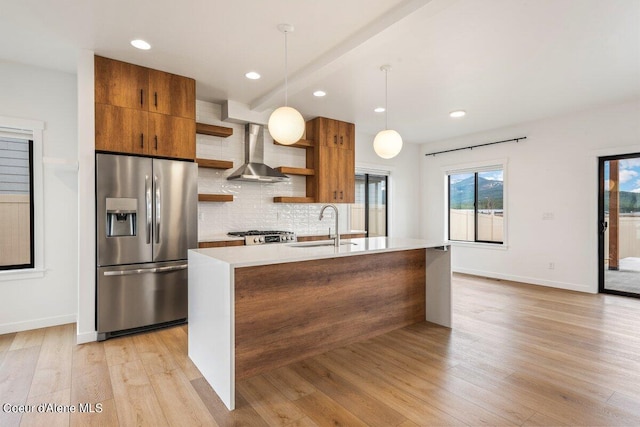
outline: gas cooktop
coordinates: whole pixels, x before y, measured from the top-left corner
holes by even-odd
[[[237,237],[245,237],[245,245],[251,245],[273,243],[293,242],[297,241],[295,233],[290,231],[258,230],[247,230],[249,231],[230,232],[226,234]]]

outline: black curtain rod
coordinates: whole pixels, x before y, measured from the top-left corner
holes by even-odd
[[[505,140],[487,143],[464,147],[441,151],[430,153],[425,154],[425,156],[434,156],[440,154],[468,149],[472,150],[474,148],[492,145],[509,142],[518,142],[521,140],[527,139],[526,135],[525,137],[521,137]]]

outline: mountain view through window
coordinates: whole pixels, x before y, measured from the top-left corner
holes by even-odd
[[[449,239],[462,241],[502,243],[503,239],[504,217],[504,179],[502,170],[492,170],[479,172],[452,174],[449,175]]]

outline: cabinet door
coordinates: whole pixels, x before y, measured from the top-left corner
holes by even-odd
[[[334,120],[322,117],[319,117],[315,119],[314,118],[312,128],[314,133],[312,137],[320,146],[333,147],[337,146],[338,138],[338,122]]]
[[[343,149],[350,150],[354,150],[355,129],[355,125],[351,123],[345,122],[338,122],[337,143],[338,147]]]
[[[149,142],[147,127],[147,117],[148,113],[137,109],[124,108],[103,104],[95,104],[95,146],[96,150],[137,154],[148,154]]]
[[[143,110],[147,110],[148,86],[148,69],[146,68],[123,62],[97,56],[95,56],[95,103],[108,104],[121,107],[133,108]]]
[[[339,154],[337,148],[329,146],[319,146],[317,149],[319,150],[318,161],[316,172],[317,185],[316,202],[321,203],[333,203],[339,201],[338,177],[339,173]]]
[[[321,203],[354,203],[355,199],[355,167],[353,150],[349,150],[332,147],[319,147],[320,152],[319,157],[319,166],[317,174],[317,191],[316,202]]]
[[[333,147],[338,147],[340,142],[340,134],[339,136],[340,128],[340,122],[336,120],[326,119],[327,123],[325,128],[327,145]]]
[[[189,159],[195,159],[195,149],[196,145],[195,140],[195,120],[155,113],[148,113],[149,117],[150,150],[149,153],[154,156]]]
[[[149,70],[149,111],[175,116],[195,119],[195,80],[188,78],[156,70]]]
[[[343,203],[355,203],[355,165],[354,150],[343,149],[339,148],[338,150],[339,176],[339,185],[338,202]]]

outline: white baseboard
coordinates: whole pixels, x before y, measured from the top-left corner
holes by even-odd
[[[36,319],[26,321],[0,324],[0,334],[3,334],[35,329],[72,323],[76,323],[77,319],[77,314],[69,314],[67,315]]]
[[[94,342],[97,341],[97,332],[93,331],[92,332],[78,333],[76,336],[76,344],[82,344],[90,342]]]
[[[552,281],[536,278],[505,274],[487,271],[460,268],[456,268],[451,270],[454,272],[478,276],[496,279],[513,281],[528,284],[543,286],[589,293],[597,293],[597,290],[590,289],[588,285],[577,284],[565,282]]]

